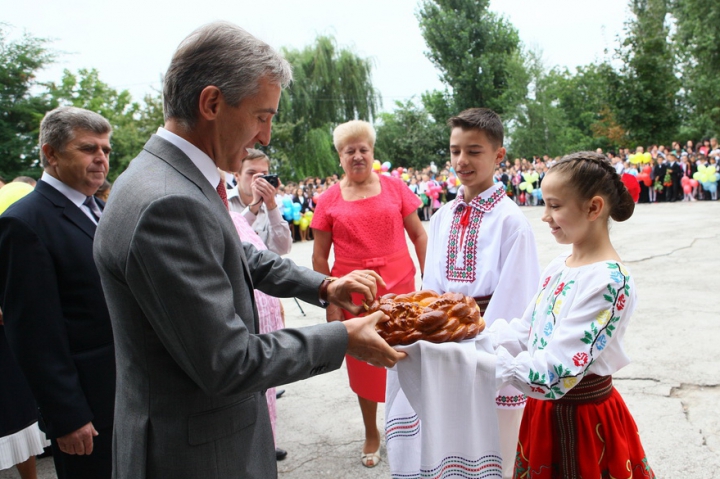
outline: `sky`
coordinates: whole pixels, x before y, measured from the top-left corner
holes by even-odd
[[[421,35],[416,16],[419,0],[264,0],[212,0],[192,1],[122,0],[114,2],[91,0],[0,0],[0,22],[10,26],[10,39],[17,39],[23,33],[52,40],[50,47],[59,52],[57,62],[38,74],[40,81],[59,81],[65,68],[75,73],[79,68],[96,68],[102,81],[119,90],[128,89],[135,100],[161,88],[161,78],[175,49],[185,36],[202,24],[216,20],[232,21],[276,48],[284,47],[300,49],[313,43],[317,35],[333,35],[339,47],[350,48],[358,55],[373,60],[373,83],[382,95],[382,110],[391,111],[396,101],[418,100],[423,92],[443,88],[438,71],[425,56],[427,48]],[[525,47],[542,51],[545,67],[561,66],[571,69],[605,58],[607,50],[612,54],[629,13],[625,0],[492,0],[489,9],[502,15],[515,26]]]

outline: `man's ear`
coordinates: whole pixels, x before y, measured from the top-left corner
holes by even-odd
[[[605,199],[601,196],[595,196],[589,200],[588,205],[588,220],[592,221],[596,220],[601,214],[605,205]]]
[[[57,156],[57,151],[50,145],[46,143],[41,146],[41,149],[50,166],[56,166],[58,161]]]
[[[222,93],[216,86],[211,85],[204,88],[201,92],[199,98],[199,115],[206,120],[214,120],[218,113],[221,104],[224,100]]]

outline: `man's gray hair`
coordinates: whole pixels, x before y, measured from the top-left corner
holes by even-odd
[[[39,144],[40,148],[40,159],[44,169],[50,164],[42,151],[42,146],[47,144],[57,151],[63,151],[66,145],[75,138],[75,130],[82,130],[98,134],[112,134],[112,128],[108,120],[94,112],[73,106],[63,106],[47,112],[40,124]]]
[[[182,41],[172,59],[164,79],[163,95],[165,120],[174,119],[185,129],[193,128],[197,119],[200,94],[206,86],[215,86],[222,92],[225,102],[234,108],[245,98],[258,92],[260,77],[267,77],[271,83],[278,84],[283,88],[288,86],[292,79],[292,70],[290,64],[270,46],[234,24],[226,22],[213,22],[197,29]]]

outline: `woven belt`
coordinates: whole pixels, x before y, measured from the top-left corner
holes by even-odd
[[[560,477],[567,479],[579,479],[579,466],[577,454],[577,444],[578,440],[577,431],[576,409],[578,405],[600,402],[610,397],[613,391],[612,376],[599,376],[592,374],[588,374],[581,381],[560,399],[553,401],[553,417],[555,425],[556,438],[558,443],[560,456]]]
[[[492,297],[492,294],[488,295],[489,296],[475,297],[474,299],[478,306],[480,310],[480,315],[484,315],[485,312],[490,301]]]
[[[612,376],[599,376],[592,374],[588,374],[574,387],[570,390],[561,398],[555,401],[555,404],[583,404],[597,402],[607,399],[611,394],[613,389]]]

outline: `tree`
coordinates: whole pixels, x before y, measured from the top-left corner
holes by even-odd
[[[696,141],[703,137],[720,134],[720,70],[720,4],[715,0],[672,0],[671,11],[676,20],[677,27],[674,42],[679,49],[680,64],[677,70],[681,73],[682,91],[683,133],[683,141],[689,139]]]
[[[372,61],[361,58],[348,49],[338,49],[333,37],[319,36],[314,45],[298,50],[283,48],[283,54],[293,67],[294,80],[290,87],[283,91],[273,133],[273,140],[268,152],[277,163],[278,173],[289,178],[304,178],[308,176],[324,176],[338,171],[338,158],[332,147],[332,130],[335,125],[353,119],[373,120],[380,100],[371,80]]]
[[[512,114],[527,92],[528,77],[524,65],[518,32],[508,21],[488,10],[489,0],[422,0],[418,14],[421,31],[429,50],[426,55],[441,72],[441,80],[452,90],[452,105],[450,109],[455,113],[470,107],[489,107],[501,115]]]
[[[380,113],[380,122],[377,128],[377,139],[375,149],[375,157],[383,162],[388,161],[394,166],[412,167],[421,169],[425,167],[432,161],[441,164],[448,158],[449,128],[443,123],[433,121],[426,110],[417,106],[411,100],[404,103],[396,101],[396,109],[391,113]]]
[[[680,124],[677,93],[681,84],[675,74],[674,49],[669,40],[669,27],[666,21],[668,11],[667,0],[631,0],[630,7],[636,17],[626,22],[626,37],[617,54],[623,63],[619,71],[620,78],[617,87],[617,102],[616,117],[618,122],[627,132],[628,138],[636,144],[669,143],[676,137]]]
[[[546,154],[552,156],[560,156],[575,151],[595,149],[599,147],[605,150],[617,147],[624,141],[624,130],[618,127],[613,116],[614,99],[612,86],[618,77],[608,63],[593,64],[577,68],[573,74],[567,69],[554,68],[546,72],[539,52],[529,52],[527,67],[531,80],[529,89],[530,93],[516,116],[510,123],[510,155],[521,157]]]
[[[49,104],[49,99],[43,94],[32,94],[33,89],[42,85],[36,81],[35,73],[53,61],[54,54],[46,48],[47,40],[30,36],[26,32],[18,41],[9,41],[5,27],[0,24],[0,174],[8,180],[20,175],[39,177],[42,171],[39,167],[39,150],[37,145],[40,122]]]

